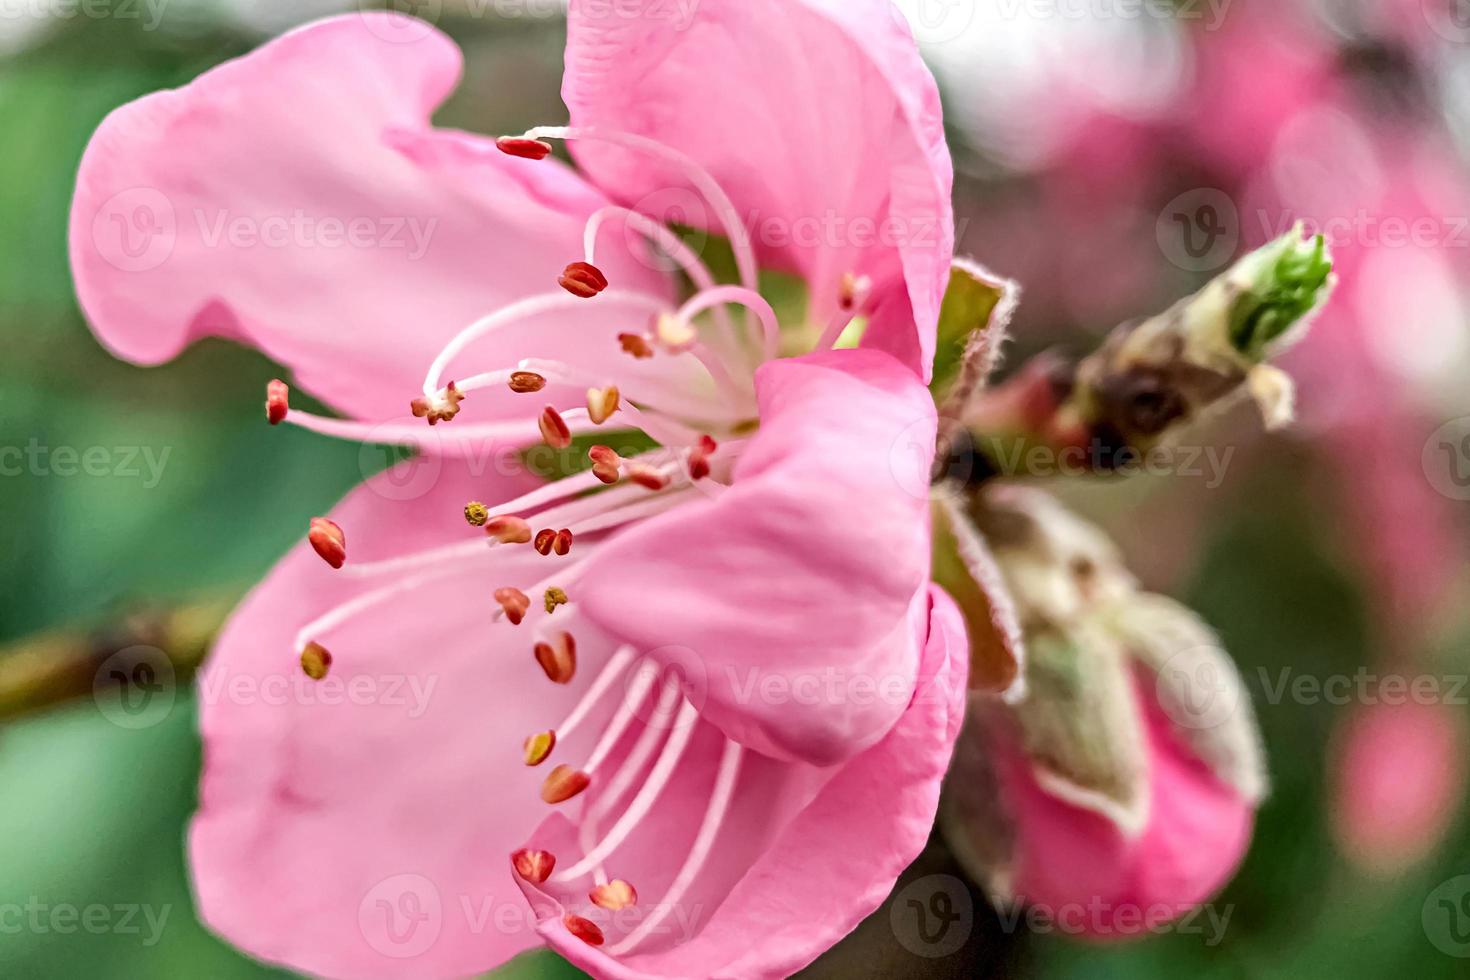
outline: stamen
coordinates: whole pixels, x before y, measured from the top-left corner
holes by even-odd
[[[289,409],[289,386],[277,378],[269,382],[267,388],[266,412],[269,424],[276,425],[285,419]]]
[[[571,445],[571,432],[566,422],[558,411],[554,407],[547,405],[537,422],[544,440],[551,448],[564,449]]]
[[[641,409],[627,402],[622,402],[619,409],[629,417],[631,423],[664,445],[691,444],[697,440],[700,433],[674,418],[645,404]],[[587,387],[596,387],[600,382],[570,365],[561,362],[529,358],[521,362],[522,369],[534,369],[556,382]]]
[[[337,606],[304,626],[296,633],[294,648],[303,651],[314,641],[315,636],[324,635],[364,611],[378,604],[420,587],[429,582],[457,574],[461,571],[457,564],[436,562],[417,575],[408,576],[397,581],[355,597]]]
[[[480,501],[471,501],[464,507],[464,515],[466,520],[471,526],[484,527],[489,518],[488,508]]]
[[[667,313],[655,318],[654,334],[661,346],[670,353],[677,354],[686,352],[698,340],[698,332],[691,323],[674,314]]]
[[[501,607],[507,619],[514,625],[520,625],[529,607],[530,601],[528,596],[518,589],[511,587],[497,589],[494,593],[494,598]]]
[[[417,418],[426,418],[431,427],[441,421],[451,421],[460,412],[460,404],[465,397],[457,387],[454,381],[450,381],[446,387],[438,392],[413,399],[410,404],[412,415]]]
[[[697,710],[687,699],[681,706],[672,731],[649,777],[627,809],[604,838],[573,867],[555,876],[556,880],[565,881],[575,880],[585,874],[615,851],[648,813],[669,781],[696,728]]]
[[[712,207],[732,246],[742,284],[753,291],[757,286],[757,267],[748,232],[733,203],[712,175],[686,154],[649,137],[597,128],[559,127],[536,127],[520,137],[527,140],[552,139],[575,140],[579,139],[594,140],[648,153],[673,165],[685,175]]]
[[[549,680],[555,683],[565,685],[574,678],[576,667],[576,647],[574,638],[568,632],[560,632],[550,641],[538,641],[534,647],[534,656]]]
[[[615,879],[592,888],[588,898],[597,906],[615,912],[637,904],[637,892],[627,881],[620,879]]]
[[[620,475],[621,456],[609,447],[602,445],[595,445],[589,449],[589,459],[593,461],[592,473],[602,482],[610,485],[618,482]]]
[[[308,643],[301,653],[300,661],[303,671],[310,679],[319,681],[326,677],[330,669],[333,658],[329,651],[317,643]]]
[[[533,538],[530,526],[524,519],[511,515],[503,515],[488,519],[484,525],[485,531],[488,535],[503,544],[521,544],[530,542]]]
[[[513,853],[511,857],[513,867],[516,873],[526,881],[539,884],[546,881],[555,865],[555,857],[549,851],[522,849]]]
[[[583,917],[572,914],[566,914],[563,918],[564,925],[571,934],[589,945],[596,947],[603,945],[605,940],[601,929],[594,923]]]
[[[669,477],[660,470],[645,464],[632,463],[627,466],[627,476],[629,480],[652,491],[660,491],[668,487],[670,481]]]
[[[687,324],[698,314],[723,304],[735,304],[743,306],[755,313],[761,322],[763,333],[763,348],[764,360],[774,360],[779,353],[780,333],[779,321],[768,301],[754,288],[731,286],[721,286],[695,295],[676,313],[677,318]]]
[[[541,140],[509,137],[501,137],[496,140],[496,147],[508,155],[531,160],[543,160],[553,152],[553,146]]]
[[[653,664],[644,660],[628,684],[619,707],[605,729],[583,769],[590,775],[595,773],[624,733],[658,677],[658,668]],[[649,726],[643,733],[614,780],[613,789],[621,784],[624,789],[631,776],[624,777],[624,770],[631,767],[635,773],[651,753],[661,733],[658,729]],[[667,715],[679,693],[678,682],[670,682],[661,693],[654,710]],[[609,806],[605,795],[597,804],[601,807]]]
[[[598,295],[608,288],[609,282],[600,269],[588,262],[573,262],[566,267],[558,282],[564,289],[573,295],[583,299],[590,299]]]
[[[629,951],[656,929],[683,898],[696,879],[712,849],[729,806],[738,777],[742,759],[742,747],[732,740],[726,739],[716,780],[705,815],[690,852],[662,900],[643,921],[616,946],[608,952],[615,955]]]
[[[449,340],[428,370],[424,384],[424,395],[431,395],[439,389],[439,380],[455,358],[472,343],[487,334],[504,326],[545,314],[581,308],[583,300],[560,292],[540,294],[510,304],[472,323]],[[651,316],[665,310],[667,305],[663,299],[629,291],[609,290],[598,302],[611,313],[621,308],[643,316]]]
[[[623,351],[636,359],[648,359],[654,357],[654,349],[647,335],[628,333],[619,333],[618,339]]]
[[[568,603],[569,599],[566,593],[563,589],[556,587],[550,587],[545,590],[544,597],[544,606],[548,615],[552,614],[557,607]]]
[[[636,650],[628,645],[619,648],[609,660],[591,686],[562,723],[556,729],[562,739],[567,738],[578,729],[596,704],[619,678],[636,655]]]
[[[320,416],[298,410],[289,410],[284,422],[325,436],[363,443],[407,446],[430,452],[447,452],[459,447],[481,452],[501,439],[518,443],[530,437],[535,431],[530,420],[515,420],[457,426],[446,430],[427,430],[417,424],[389,423],[371,423]]]
[[[590,775],[565,764],[554,767],[543,783],[540,795],[544,802],[554,805],[567,801],[578,795],[586,789],[590,783]]]
[[[527,737],[523,745],[523,756],[526,765],[533,767],[543,763],[553,750],[557,741],[557,734],[555,730],[550,730]]]
[[[834,311],[813,349],[815,351],[824,351],[832,349],[855,318],[861,314],[871,292],[872,282],[868,276],[854,276],[851,272],[844,274],[840,288],[838,308]]]
[[[589,388],[587,394],[587,409],[589,419],[596,425],[601,425],[619,409],[620,395],[618,388],[614,386],[603,388]]]
[[[546,385],[546,379],[540,375],[530,371],[512,371],[508,383],[511,390],[516,393],[533,393],[542,390]]]
[[[709,476],[711,471],[709,459],[718,450],[718,445],[712,437],[707,435],[702,437],[696,447],[690,451],[688,461],[688,471],[691,480],[700,480]]]
[[[341,569],[346,559],[345,535],[339,525],[325,517],[313,517],[309,523],[308,541],[317,554],[328,564],[335,569]]]
[[[540,531],[536,534],[533,546],[537,552],[545,556],[554,553],[559,556],[565,556],[570,552],[573,541],[573,534],[569,529],[565,528],[558,530],[548,528]]]

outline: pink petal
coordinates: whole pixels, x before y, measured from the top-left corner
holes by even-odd
[[[1253,807],[1186,752],[1168,719],[1152,698],[1152,684],[1141,679],[1135,687],[1147,718],[1150,747],[1150,806],[1147,824],[1139,836],[1129,839],[1113,822],[1092,811],[1075,807],[1047,793],[1037,782],[1029,764],[1016,752],[1006,749],[1000,768],[1003,788],[1014,817],[1016,862],[1013,889],[1018,900],[1051,913],[1064,928],[1097,939],[1116,939],[1136,935],[1174,919],[1207,900],[1229,879],[1246,851],[1253,821]]]
[[[639,892],[639,906],[610,916],[586,902],[583,890],[522,884],[548,944],[591,975],[619,980],[673,977],[774,978],[792,975],[842,938],[885,900],[898,876],[922,848],[930,832],[942,779],[962,717],[967,644],[960,612],[942,591],[934,590],[925,597],[929,623],[917,693],[893,729],[878,744],[838,767],[822,769],[800,762],[784,763],[746,751],[733,800],[707,865],[658,930],[628,951],[616,952],[617,940],[660,906],[704,811],[723,739],[712,726],[703,725],[666,802],[608,862],[608,873],[631,880]],[[603,928],[608,943],[596,949],[569,933],[562,917],[569,913],[589,918]],[[573,847],[572,822],[558,816],[538,830],[534,846]]]
[[[732,738],[766,754],[830,765],[872,745],[892,727],[908,702],[926,624],[929,565],[928,488],[936,428],[935,411],[926,389],[900,363],[880,352],[847,350],[766,363],[755,378],[762,426],[736,464],[733,487],[721,496],[688,504],[626,533],[590,559],[579,588],[585,613],[611,634],[667,662],[678,662],[693,673],[701,712]]]
[[[763,260],[799,271],[812,285],[811,319],[821,324],[837,307],[840,279],[848,272],[871,277],[882,316],[873,316],[865,342],[888,351],[928,379],[940,306],[955,242],[950,199],[953,171],[944,137],[938,91],[901,16],[883,0],[701,0],[684,19],[648,4],[641,19],[616,13],[600,0],[573,0],[563,93],[574,126],[607,128],[657,139],[696,160],[726,189]],[[578,142],[572,151],[598,184],[635,208],[658,211],[678,205],[686,222],[717,230],[715,214],[696,204],[684,179],[646,157],[595,142]]]
[[[71,258],[81,304],[102,341],[122,358],[149,365],[170,359],[194,339],[212,334],[251,343],[295,370],[299,383],[351,415],[373,419],[403,417],[436,353],[461,328],[516,299],[551,290],[566,263],[582,257],[581,226],[606,200],[558,162],[511,159],[480,137],[432,130],[427,119],[460,78],[460,54],[451,41],[421,22],[387,14],[363,13],[310,24],[205,74],[179,90],[154,94],[116,110],[98,129],[82,162],[71,217]],[[560,357],[569,351],[625,366],[614,336],[628,321],[590,303],[587,308],[505,330],[456,364],[463,374],[509,366],[521,356]],[[608,235],[599,262],[617,287],[661,294],[667,288],[654,270],[611,248],[621,236]],[[469,403],[476,415],[513,402],[509,392],[482,392]]]
[[[1369,704],[1347,717],[1334,736],[1334,755],[1332,827],[1342,853],[1356,865],[1381,876],[1399,873],[1422,861],[1441,843],[1463,807],[1467,773],[1464,724],[1458,711],[1439,703],[1406,701],[1399,703]]]
[[[240,606],[219,640],[199,685],[205,764],[200,806],[190,833],[191,866],[199,913],[211,928],[253,956],[317,975],[354,978],[459,976],[483,972],[539,941],[516,899],[506,857],[548,812],[537,795],[545,771],[523,765],[521,739],[556,725],[584,690],[610,649],[589,630],[577,631],[580,680],[566,687],[549,683],[533,658],[531,626],[492,622],[495,587],[528,585],[545,573],[540,555],[506,559],[493,551],[448,567],[449,574],[409,590],[319,638],[335,657],[327,679],[314,683],[303,675],[292,643],[297,629],[348,597],[404,576],[351,577],[353,567],[402,554],[405,548],[484,539],[458,515],[466,500],[515,493],[508,481],[472,475],[463,464],[435,460],[405,464],[433,489],[405,501],[410,471],[400,467],[357,488],[330,516],[347,532],[352,554],[343,570],[330,569],[302,542]],[[505,920],[507,901],[520,916]]]

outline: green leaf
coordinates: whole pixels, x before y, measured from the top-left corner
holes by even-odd
[[[989,349],[980,343],[987,331],[997,328],[996,315],[1011,288],[1009,284],[973,264],[957,262],[952,266],[950,279],[940,312],[933,378],[931,390],[937,400],[942,401],[964,368],[968,357],[980,356]]]

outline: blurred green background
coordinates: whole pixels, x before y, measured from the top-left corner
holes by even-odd
[[[289,5],[174,0],[152,27],[141,4],[31,5],[72,14],[33,20],[23,2],[0,6],[0,445],[23,449],[26,463],[1,475],[0,652],[0,911],[0,975],[19,977],[268,976],[194,922],[181,846],[201,761],[189,688],[180,684],[170,708],[146,727],[124,728],[92,693],[92,677],[122,637],[140,637],[172,609],[232,602],[292,544],[307,520],[392,456],[260,424],[260,389],[278,370],[257,354],[211,340],[164,367],[144,371],[111,359],[91,337],[72,298],[64,230],[75,169],[90,132],[111,108],[246,51],[306,10]],[[918,958],[896,944],[884,910],[813,971],[815,975],[1103,977],[1466,977],[1470,963],[1434,944],[1421,917],[1431,890],[1470,869],[1470,827],[1457,794],[1441,835],[1391,874],[1370,874],[1333,842],[1333,734],[1355,706],[1265,701],[1259,681],[1284,667],[1319,678],[1383,666],[1386,636],[1416,636],[1396,662],[1445,678],[1467,670],[1464,503],[1440,500],[1451,516],[1422,559],[1449,566],[1451,587],[1407,625],[1382,600],[1382,568],[1360,557],[1394,525],[1369,527],[1346,495],[1396,461],[1361,458],[1324,423],[1280,439],[1258,440],[1246,415],[1224,419],[1211,433],[1241,450],[1218,489],[1165,477],[1067,490],[1069,498],[1113,529],[1148,584],[1187,599],[1222,633],[1256,694],[1276,782],[1243,871],[1216,904],[1233,913],[1221,944],[1178,933],[1127,946],[1093,947],[1056,936],[1005,932],[985,915],[965,949],[941,961]],[[1087,141],[1133,134],[1164,154],[1128,156],[1110,184],[1083,149],[1005,145],[994,105],[971,113],[971,96],[1003,86],[1005,72],[965,75],[968,55],[939,58],[958,163],[962,246],[1026,287],[1013,361],[1057,342],[1086,346],[1120,318],[1156,311],[1203,280],[1172,261],[1153,234],[1160,207],[1190,186],[1247,186],[1246,176],[1210,169],[1214,147],[1189,143],[1190,115],[1202,106],[1189,93],[1225,32],[1209,35],[1188,19],[1142,19],[1132,30],[1169,30],[1194,60],[1192,81],[1175,79],[1165,107],[1114,101],[1057,125]],[[558,94],[563,26],[555,16],[479,17],[448,4],[438,21],[466,47],[468,78],[439,121],[492,134],[563,118]],[[1453,148],[1469,46],[1423,51],[1389,31],[1366,36],[1338,11],[1307,3],[1269,6],[1262,30],[1277,16],[1319,32],[1324,46],[1373,54],[1363,79],[1376,96],[1399,98],[1407,63],[1424,89],[1415,124]],[[1039,23],[1048,40],[1033,55],[1048,64],[1075,43],[1108,65],[1135,48],[1097,48],[1123,28],[1101,18],[1091,34],[1084,19]],[[1406,480],[1430,481],[1416,466],[1423,438],[1463,407],[1412,404]],[[47,916],[57,906],[106,907],[98,929],[57,927]],[[576,974],[546,953],[508,967],[507,977]],[[126,929],[115,907],[140,905],[165,918],[156,937],[141,913]],[[913,874],[959,874],[937,844]],[[1012,112],[1040,112],[1020,97],[1054,83],[1031,75]],[[1398,395],[1377,390],[1361,393],[1398,412]],[[1143,90],[1161,87],[1163,75],[1144,75]],[[1271,87],[1241,98],[1287,97]],[[1304,385],[1304,402],[1331,387]]]

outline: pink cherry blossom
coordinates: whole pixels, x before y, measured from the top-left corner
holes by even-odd
[[[229,620],[201,681],[205,776],[188,846],[200,914],[212,928],[257,957],[332,977],[451,976],[483,971],[542,941],[599,977],[785,976],[807,964],[873,910],[926,840],[960,717],[967,648],[958,609],[929,583],[928,481],[937,424],[926,381],[953,247],[949,164],[935,87],[900,19],[880,0],[705,0],[689,23],[572,2],[565,91],[571,122],[496,141],[427,124],[460,75],[459,52],[419,20],[369,13],[310,24],[192,82],[121,108],[101,125],[80,167],[70,245],[80,299],[100,339],[121,358],[157,364],[209,334],[259,346],[345,418],[310,415],[272,386],[270,418],[334,436],[419,447],[425,455],[369,480],[330,512],[333,570],[303,542],[270,573]],[[494,471],[486,451],[598,432],[641,428],[659,449],[594,452],[597,469],[547,484]],[[730,238],[740,281],[723,285],[662,222],[664,197],[680,201],[680,221]],[[755,287],[759,268],[797,271],[809,286],[808,332],[783,322]],[[585,177],[545,155],[549,141],[568,141]],[[861,350],[832,349],[855,317],[867,320]],[[650,243],[694,286],[684,301]],[[296,663],[306,653],[323,680],[302,688]]]

